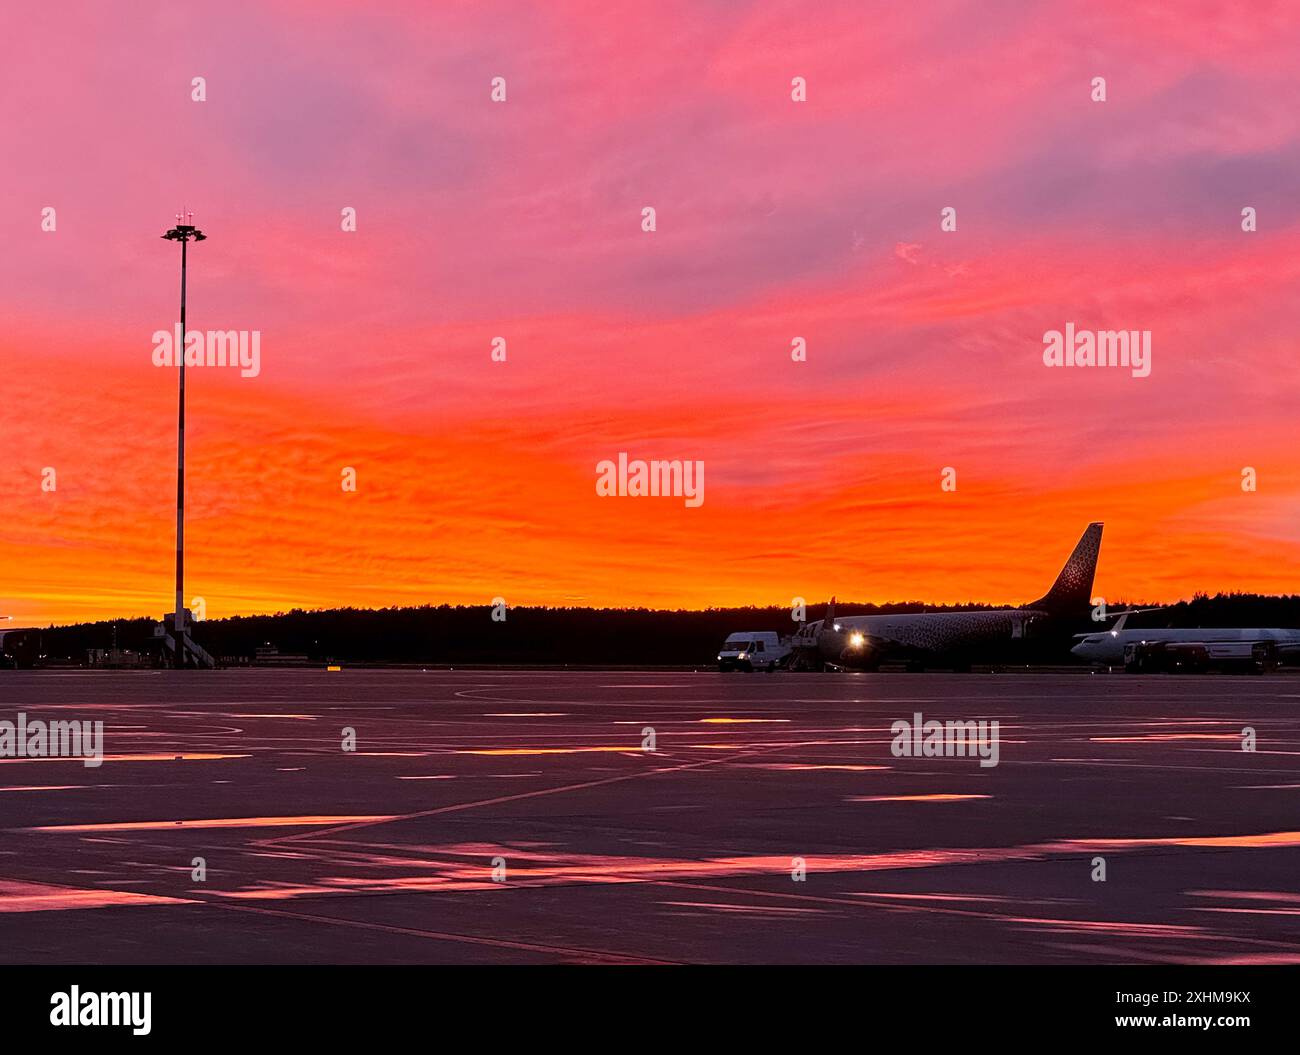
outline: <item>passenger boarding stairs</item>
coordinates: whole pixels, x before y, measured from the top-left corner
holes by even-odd
[[[175,627],[175,613],[169,613],[164,616],[163,622],[155,626],[155,637],[160,639],[165,665],[172,668],[213,669],[216,665],[215,659],[190,637],[190,627],[194,624],[190,611],[185,609],[183,628],[178,636]]]

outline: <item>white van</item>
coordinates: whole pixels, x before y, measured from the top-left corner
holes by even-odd
[[[736,632],[728,636],[717,657],[719,672],[725,672],[738,669],[746,671],[765,670],[770,672],[783,665],[790,655],[791,650],[788,639],[784,643],[776,632]]]

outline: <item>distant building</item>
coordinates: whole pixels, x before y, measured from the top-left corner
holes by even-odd
[[[143,653],[115,648],[108,649],[92,648],[87,650],[87,666],[102,669],[135,669],[153,666],[153,657]]]
[[[21,668],[30,668],[39,665],[44,658],[42,654],[41,631],[34,629],[0,630],[0,667]]]
[[[294,653],[281,653],[276,646],[267,643],[255,649],[254,664],[260,666],[306,666],[310,661],[306,654]]]

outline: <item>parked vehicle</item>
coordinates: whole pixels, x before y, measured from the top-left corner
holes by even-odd
[[[783,638],[775,632],[756,631],[734,633],[728,636],[717,656],[719,672],[738,670],[749,672],[760,670],[770,672],[785,665],[791,654],[790,638]]]
[[[1244,641],[1231,642],[1163,641],[1129,642],[1124,645],[1124,669],[1130,673],[1162,672],[1167,673],[1201,673],[1213,668],[1228,671],[1242,671],[1257,673],[1274,670],[1278,667],[1280,654],[1276,641]]]

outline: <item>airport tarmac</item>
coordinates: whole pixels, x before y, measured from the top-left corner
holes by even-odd
[[[188,672],[0,672],[0,719],[104,721],[104,763],[96,769],[70,759],[0,758],[0,963],[1300,963],[1300,677],[863,674],[313,670]],[[999,721],[998,765],[970,757],[895,757],[890,724],[920,712],[924,719]],[[1242,751],[1243,728],[1255,730],[1256,750]],[[342,750],[347,728],[355,731],[355,751]]]

